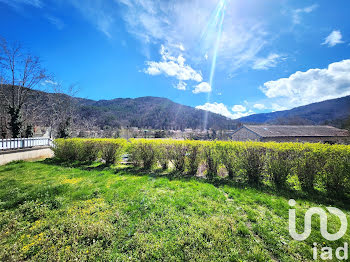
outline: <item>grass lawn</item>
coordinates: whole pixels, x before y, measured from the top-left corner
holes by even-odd
[[[211,183],[202,179],[190,178],[186,179],[159,173],[142,173],[126,167],[110,168],[92,167],[88,170],[80,168],[70,168],[45,162],[19,162],[0,167],[0,261],[40,260],[57,261],[75,260],[106,261],[188,261],[311,261],[313,243],[318,242],[320,252],[321,246],[328,246],[334,249],[350,241],[350,231],[340,240],[332,242],[325,241],[320,234],[318,216],[314,217],[312,234],[306,241],[294,241],[288,233],[288,204],[289,196],[242,186],[235,186],[225,182]],[[304,214],[307,208],[314,206],[326,207],[323,202],[294,197],[297,201],[297,224],[300,230],[304,225]],[[336,232],[340,223],[338,219],[329,215],[328,232]],[[350,218],[350,213],[344,205],[342,209]]]

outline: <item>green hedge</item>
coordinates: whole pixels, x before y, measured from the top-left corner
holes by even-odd
[[[100,159],[108,164],[117,163],[122,153],[127,152],[131,163],[135,166],[145,169],[159,168],[166,169],[171,168],[181,173],[191,176],[201,173],[211,180],[224,170],[230,180],[243,181],[252,184],[270,183],[277,188],[297,187],[307,192],[312,191],[316,188],[326,190],[329,195],[343,195],[350,192],[350,146],[302,143],[278,143],[215,141],[192,141],[132,139],[128,142],[122,139],[57,139],[54,150],[56,157],[68,161],[93,161]]]
[[[99,159],[103,162],[109,165],[117,163],[121,160],[121,155],[125,152],[127,144],[126,140],[122,139],[86,139],[74,138],[72,139],[56,139],[54,142],[53,150],[56,157],[61,160],[66,161],[74,161],[91,162],[95,161]]]
[[[165,156],[165,153],[161,154],[161,148],[157,146],[156,142],[149,140],[140,139],[140,140],[134,139],[136,140],[131,140],[131,144],[128,147],[129,159],[132,164],[136,166],[141,167],[145,169],[151,169],[156,163],[157,159],[161,156]],[[162,161],[163,165],[166,160],[162,159]]]

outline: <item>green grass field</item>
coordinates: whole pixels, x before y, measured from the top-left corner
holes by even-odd
[[[197,178],[185,178],[159,172],[146,173],[124,166],[109,168],[98,166],[75,168],[55,164],[51,161],[29,163],[19,162],[0,167],[0,261],[21,261],[25,260],[40,261],[65,261],[69,260],[90,261],[257,261],[311,261],[313,243],[318,242],[319,249],[323,246],[335,248],[350,240],[350,231],[340,240],[333,242],[325,241],[320,234],[318,217],[314,217],[312,234],[307,240],[299,242],[292,239],[288,231],[288,199],[294,197],[297,201],[297,224],[300,230],[304,225],[304,214],[307,208],[314,206],[326,207],[326,203],[317,197],[312,201],[305,197],[298,197],[291,192],[284,194],[263,189],[256,189],[240,185],[233,185],[223,179],[211,182]],[[337,218],[329,216],[328,231],[336,233],[340,223]],[[332,205],[343,209],[349,219],[350,213],[344,204],[339,202]]]

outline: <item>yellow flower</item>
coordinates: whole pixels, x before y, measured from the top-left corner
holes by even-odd
[[[73,178],[71,179],[64,179],[62,182],[62,184],[76,184],[82,180],[82,178]]]

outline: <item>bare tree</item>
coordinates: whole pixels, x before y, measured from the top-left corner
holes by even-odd
[[[6,139],[8,134],[7,129],[7,116],[6,107],[4,103],[5,98],[0,95],[0,137],[4,139],[5,137]]]
[[[5,39],[0,39],[0,94],[3,99],[9,115],[9,122],[8,124],[13,137],[15,138],[20,136],[23,123],[22,116],[23,108],[27,102],[29,94],[39,83],[49,78],[46,70],[42,67],[40,59],[37,57],[25,52],[20,43],[9,44]]]
[[[97,124],[97,120],[95,117],[91,117],[91,116],[87,119],[88,118],[83,118],[78,121],[79,123],[79,127],[77,131],[78,138],[79,137],[95,137],[98,129]]]
[[[53,136],[61,138],[69,137],[74,124],[81,121],[77,116],[77,112],[76,105],[74,102],[74,97],[77,93],[77,89],[75,84],[69,86],[68,89],[64,89],[60,84],[52,85],[52,90],[48,97],[48,100],[49,124],[51,132],[50,136],[53,137]]]

